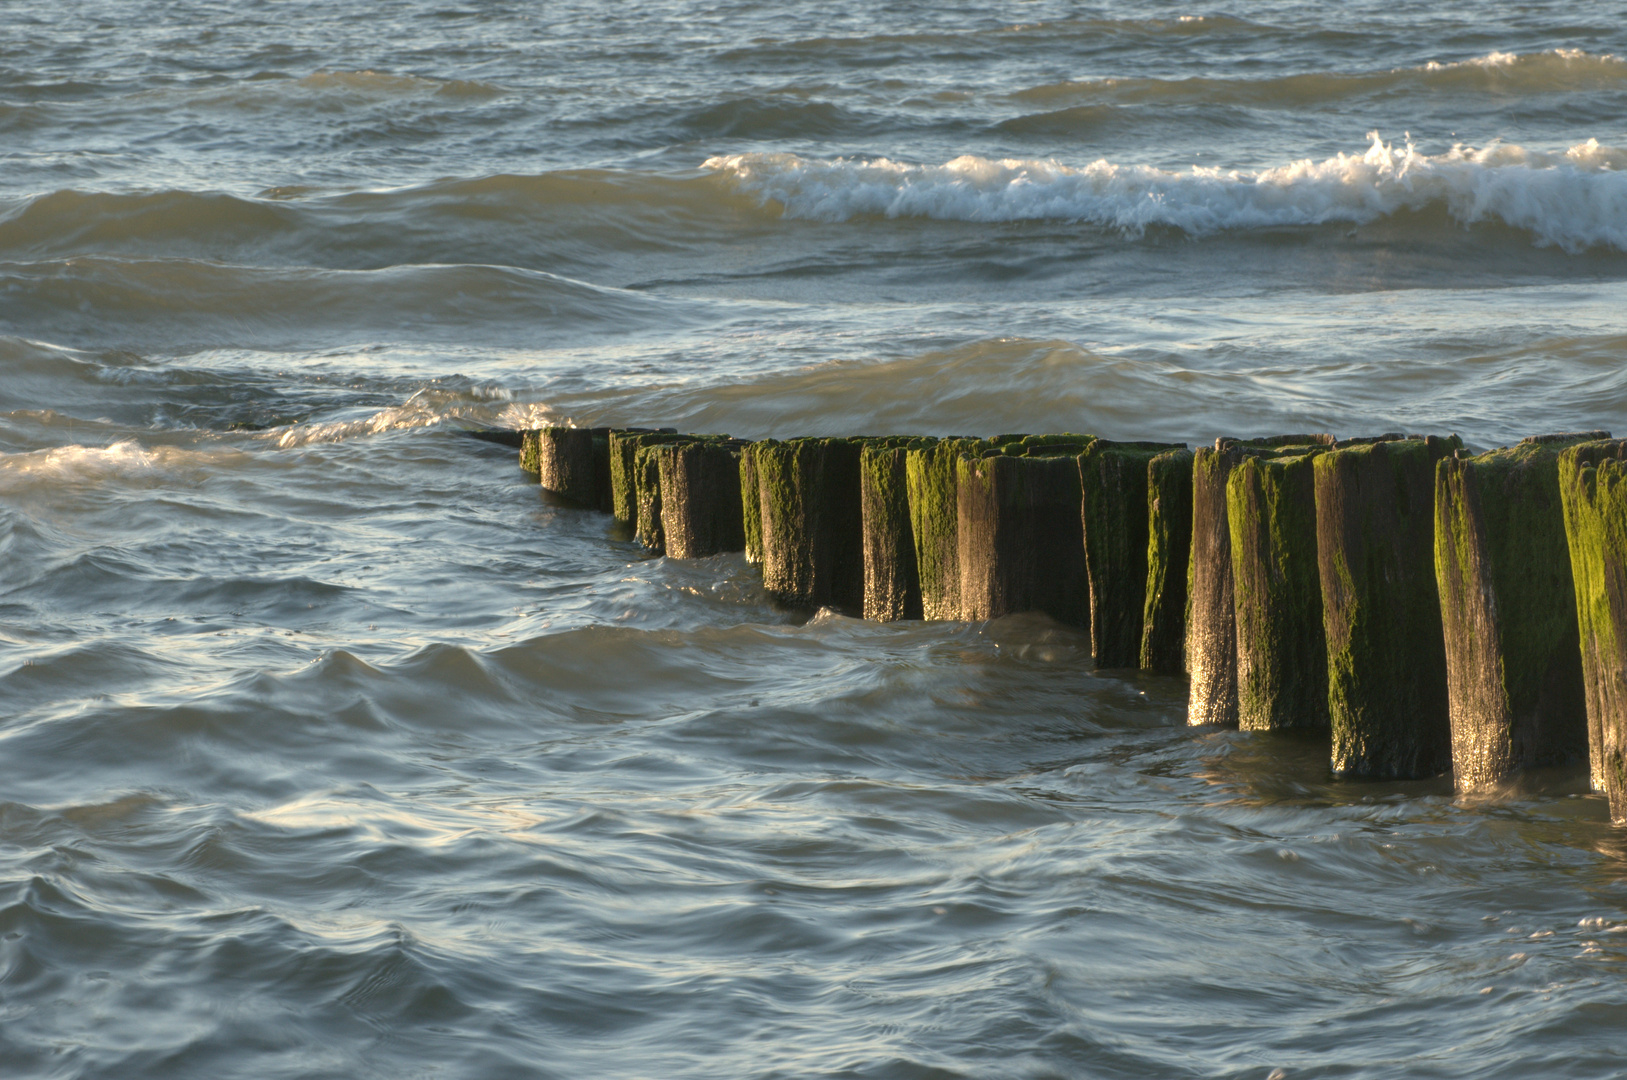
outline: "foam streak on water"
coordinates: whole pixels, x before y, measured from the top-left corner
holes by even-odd
[[[1199,11],[1154,3],[646,3],[635,19],[607,5],[132,2],[22,7],[0,22],[0,1077],[44,1078],[579,1077],[1605,1078],[1619,1074],[1627,1007],[1627,847],[1578,772],[1543,774],[1482,798],[1455,800],[1445,779],[1359,785],[1330,778],[1325,741],[1186,729],[1184,682],[1094,669],[1085,639],[1035,615],[981,624],[879,624],[772,607],[745,559],[651,560],[609,519],[547,498],[471,427],[651,423],[742,435],[1060,431],[1180,441],[1275,431],[1457,431],[1477,449],[1553,429],[1627,429],[1627,32],[1613,6],[1288,2]]]

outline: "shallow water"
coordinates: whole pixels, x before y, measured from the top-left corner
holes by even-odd
[[[461,436],[470,426],[649,422],[738,435],[1069,430],[1188,441],[1276,430],[1455,431],[1479,448],[1554,429],[1627,429],[1627,29],[1611,4],[1247,4],[653,4],[632,17],[600,4],[139,3],[20,8],[0,24],[0,1075],[8,1077],[1615,1077],[1627,1045],[1627,845],[1579,774],[1540,774],[1491,797],[1455,800],[1446,781],[1359,785],[1330,778],[1325,741],[1186,729],[1184,683],[1093,668],[1086,639],[1041,618],[887,625],[773,609],[744,559],[650,560],[606,517],[561,505],[524,483],[511,451]]]

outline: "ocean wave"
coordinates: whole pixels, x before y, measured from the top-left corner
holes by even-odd
[[[0,329],[19,336],[88,337],[138,343],[154,335],[166,344],[256,346],[386,337],[466,338],[470,325],[489,329],[505,325],[558,342],[578,331],[623,331],[680,325],[695,317],[696,305],[618,288],[598,285],[542,271],[490,265],[401,265],[366,271],[231,265],[192,259],[135,259],[89,256],[32,263],[0,263],[0,287],[8,298]]]
[[[1222,231],[1366,223],[1403,211],[1442,207],[1461,226],[1493,221],[1531,232],[1537,243],[1575,252],[1598,246],[1627,251],[1627,152],[1591,140],[1558,154],[1496,144],[1479,150],[1459,145],[1436,156],[1419,153],[1410,142],[1398,149],[1373,133],[1367,151],[1255,171],[1196,167],[1184,172],[1100,160],[1082,168],[1051,160],[991,159],[967,155],[938,166],[901,163],[887,159],[812,159],[789,154],[742,154],[709,158],[705,165],[766,204],[778,203],[786,217],[831,222],[877,217],[979,222],[1054,220],[1089,223],[1138,235],[1150,227],[1170,227],[1198,237]]]
[[[170,445],[146,445],[131,437],[103,446],[71,444],[27,452],[0,453],[0,491],[14,496],[28,490],[65,484],[98,483],[116,478],[123,487],[158,487],[181,483],[200,483],[211,469],[229,468],[248,459],[242,450],[228,446],[187,447]]]
[[[1066,102],[1072,104],[1181,104],[1293,109],[1347,99],[1376,96],[1392,97],[1424,93],[1515,93],[1528,95],[1618,89],[1627,86],[1627,59],[1614,54],[1589,53],[1578,49],[1558,49],[1524,54],[1496,52],[1460,61],[1434,61],[1418,66],[1354,73],[1319,71],[1252,79],[1197,76],[1180,79],[1122,77],[1064,81],[1027,88],[1012,95],[1019,102]]]
[[[555,269],[564,264],[593,264],[601,251],[660,252],[715,238],[719,230],[761,218],[755,203],[709,175],[674,176],[635,170],[577,169],[529,175],[501,173],[372,190],[332,192],[297,185],[264,189],[256,198],[205,189],[111,192],[65,189],[0,202],[0,258],[34,260],[104,252],[236,262],[311,264],[350,269],[372,269],[403,264],[494,264]]]

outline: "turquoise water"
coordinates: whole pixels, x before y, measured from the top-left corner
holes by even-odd
[[[1544,431],[1627,426],[1627,26],[1613,5],[773,4],[131,3],[12,5],[0,42],[0,1076],[39,1077],[1616,1077],[1627,1046],[1627,847],[1580,775],[1538,775],[1493,796],[1454,799],[1447,780],[1368,785],[1331,779],[1325,742],[1186,729],[1184,682],[1093,669],[1087,639],[1041,618],[887,625],[773,609],[744,559],[650,560],[604,517],[558,504],[525,483],[509,451],[460,436],[469,426],[647,422],[741,435],[1069,430],[1194,442],[1268,431],[1456,431],[1477,448]]]

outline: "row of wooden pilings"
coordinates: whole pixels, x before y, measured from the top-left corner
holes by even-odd
[[[1542,436],[1475,457],[1454,437],[1388,435],[1339,442],[1327,434],[1217,440],[1214,446],[1112,441],[1076,434],[956,438],[900,437],[743,440],[662,430],[550,427],[521,434],[521,465],[553,493],[627,521],[647,549],[681,559],[744,550],[775,601],[880,619],[986,619],[1033,610],[1088,631],[1097,665],[1190,677],[1189,724],[1330,730],[1332,770],[1348,777],[1423,778],[1451,771],[1459,791],[1486,789],[1527,768],[1587,761],[1618,822],[1627,818],[1627,444],[1599,431]]]

